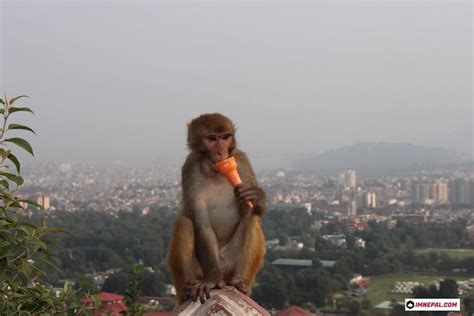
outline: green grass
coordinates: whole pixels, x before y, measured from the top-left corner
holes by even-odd
[[[391,290],[395,282],[417,281],[425,284],[425,286],[428,286],[435,281],[446,278],[442,275],[428,275],[406,274],[396,273],[398,274],[391,274],[380,276],[376,276],[370,277],[370,282],[367,288],[367,297],[371,303],[372,307],[376,305],[383,301],[390,301],[391,299],[395,299],[398,301],[404,301],[405,298],[411,297],[411,294],[394,294],[390,293]],[[451,277],[457,280],[464,280],[469,279],[469,277]],[[361,302],[364,298],[358,298]]]
[[[454,249],[432,248],[420,248],[422,249],[417,249],[416,248],[415,253],[420,254],[428,254],[432,252],[435,252],[439,254],[443,253],[447,254],[450,258],[455,259],[462,259],[470,257],[474,257],[474,249]]]

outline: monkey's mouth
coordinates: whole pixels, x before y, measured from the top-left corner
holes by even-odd
[[[229,156],[229,154],[224,152],[217,152],[215,155],[214,159],[213,159],[216,163],[222,160],[224,160],[228,158]]]

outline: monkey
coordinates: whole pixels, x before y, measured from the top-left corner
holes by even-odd
[[[219,113],[207,113],[193,119],[187,126],[187,146],[190,151],[182,167],[182,209],[176,220],[172,237],[169,244],[167,262],[171,272],[179,305],[188,299],[203,303],[210,298],[210,290],[231,286],[249,296],[257,273],[262,265],[265,253],[265,241],[261,217],[266,209],[265,193],[258,183],[250,162],[246,154],[238,149],[235,137],[236,127],[229,118]],[[228,180],[217,172],[216,163],[233,155],[237,162],[237,170],[243,183],[233,189]],[[250,210],[245,201],[251,201],[254,207]]]

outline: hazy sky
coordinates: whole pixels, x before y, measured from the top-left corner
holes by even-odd
[[[470,152],[473,144],[472,63],[472,1],[314,1],[309,3],[279,2],[230,2],[60,1],[1,1],[1,37],[0,92],[10,95],[27,94],[31,97],[22,106],[32,105],[37,115],[33,118],[22,115],[21,120],[30,124],[39,135],[29,138],[36,150],[37,160],[95,161],[150,161],[162,156],[184,159],[186,123],[201,113],[219,111],[231,117],[239,127],[238,140],[242,148],[252,156],[320,152],[361,141],[405,142],[440,146]]]

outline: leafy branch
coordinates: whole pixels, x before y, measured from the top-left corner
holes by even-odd
[[[22,221],[19,212],[29,206],[42,208],[42,206],[27,199],[20,198],[18,193],[24,182],[21,172],[21,163],[8,146],[12,144],[34,156],[33,149],[28,141],[19,137],[8,137],[13,131],[22,130],[36,134],[34,130],[27,126],[10,122],[13,114],[19,112],[35,113],[28,107],[17,107],[15,102],[28,96],[22,95],[9,99],[5,96],[0,101],[0,118],[4,120],[0,131],[0,287],[2,295],[0,295],[0,309],[4,315],[33,315],[76,314],[84,311],[84,304],[79,303],[75,296],[75,292],[66,284],[57,298],[51,294],[52,287],[40,279],[45,273],[42,266],[46,265],[58,269],[51,260],[53,256],[49,248],[50,241],[46,238],[49,233],[60,232],[61,228],[49,228],[44,219],[37,225]],[[10,171],[11,164],[15,167],[15,171]]]

